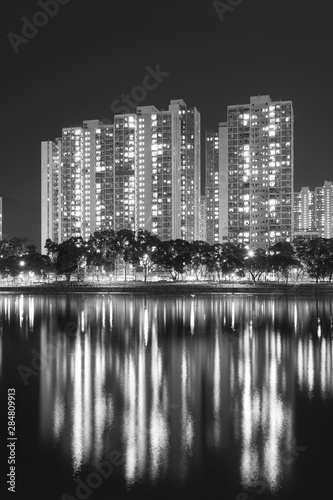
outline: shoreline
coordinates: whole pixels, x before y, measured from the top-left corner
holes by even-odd
[[[198,283],[146,282],[121,282],[108,285],[82,284],[70,283],[43,285],[13,286],[0,287],[0,294],[33,294],[37,295],[42,294],[48,295],[71,294],[170,294],[229,294],[250,294],[283,295],[296,295],[333,294],[333,284],[321,283],[317,286],[314,284],[270,284],[266,283],[254,284],[202,283]]]

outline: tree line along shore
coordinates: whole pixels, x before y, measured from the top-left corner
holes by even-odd
[[[312,281],[317,287],[322,284],[329,288],[333,275],[333,239],[318,238],[310,240],[297,239],[292,242],[279,242],[266,249],[249,250],[243,246],[228,242],[211,245],[203,241],[188,242],[180,239],[162,241],[155,235],[145,230],[133,231],[124,229],[119,231],[107,230],[95,233],[86,241],[79,237],[72,237],[59,244],[48,239],[45,243],[45,254],[39,253],[34,245],[26,238],[15,238],[0,241],[0,283],[2,287],[35,285],[46,286],[80,286],[118,286],[122,282],[124,287],[134,286],[133,282],[143,282],[156,286],[158,281],[164,281],[160,285],[174,284],[195,286],[197,290],[203,286],[215,287],[224,284],[226,291],[228,284],[238,287],[252,286],[276,289],[281,283],[297,286],[308,284]]]

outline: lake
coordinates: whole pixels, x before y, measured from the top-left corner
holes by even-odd
[[[202,294],[188,296],[176,295],[22,295],[1,294],[0,306],[1,457],[8,458],[6,411],[8,388],[15,388],[16,419],[15,464],[16,500],[131,499],[222,499],[247,500],[252,498],[301,499],[331,498],[333,490],[331,479],[333,468],[333,299],[329,296],[309,297]],[[8,473],[9,465],[3,461],[2,471]],[[3,472],[0,487],[7,489]]]

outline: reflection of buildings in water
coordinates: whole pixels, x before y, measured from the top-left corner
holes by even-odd
[[[240,469],[241,481],[244,488],[254,487],[261,479],[272,491],[277,487],[284,472],[281,454],[291,449],[294,430],[293,421],[294,399],[293,378],[294,374],[293,361],[293,352],[287,339],[282,339],[280,333],[274,333],[267,327],[265,332],[260,335],[252,330],[251,326],[243,331],[236,348],[231,354],[230,361],[232,405],[233,413],[238,416],[234,424],[236,438],[241,444],[241,464]]]
[[[332,338],[320,336],[316,339],[308,336],[298,338],[297,343],[297,374],[298,384],[301,390],[305,392],[310,399],[314,396],[314,390],[319,389],[320,396],[324,399],[333,396],[333,344]]]
[[[40,352],[44,360],[40,380],[40,402],[41,436],[44,443],[56,441],[72,462],[74,471],[78,472],[85,464],[94,464],[95,469],[111,450],[118,449],[125,455],[124,472],[128,486],[140,478],[156,479],[167,475],[180,479],[199,467],[204,457],[211,451],[226,456],[241,443],[240,472],[243,485],[248,487],[261,477],[273,490],[289,467],[281,463],[281,457],[292,445],[294,434],[293,416],[295,400],[294,381],[298,383],[305,396],[311,396],[317,389],[323,398],[333,397],[333,357],[330,301],[324,298],[318,304],[315,300],[267,297],[207,296],[184,297],[100,296],[71,296],[0,297],[1,326],[5,329],[14,325],[20,326],[24,337],[33,332],[37,339],[40,331]],[[69,336],[64,333],[68,321],[77,322],[78,330]],[[0,337],[0,349],[4,346]]]

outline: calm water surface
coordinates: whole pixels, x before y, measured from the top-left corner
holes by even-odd
[[[17,487],[16,500],[131,499],[222,499],[247,500],[251,498],[302,499],[332,498],[333,450],[333,302],[330,297],[312,298],[200,295],[193,296],[95,295],[42,296],[0,295],[0,362],[1,408],[5,409],[7,387],[15,387],[17,402]],[[5,448],[6,420],[2,411],[1,456]]]

